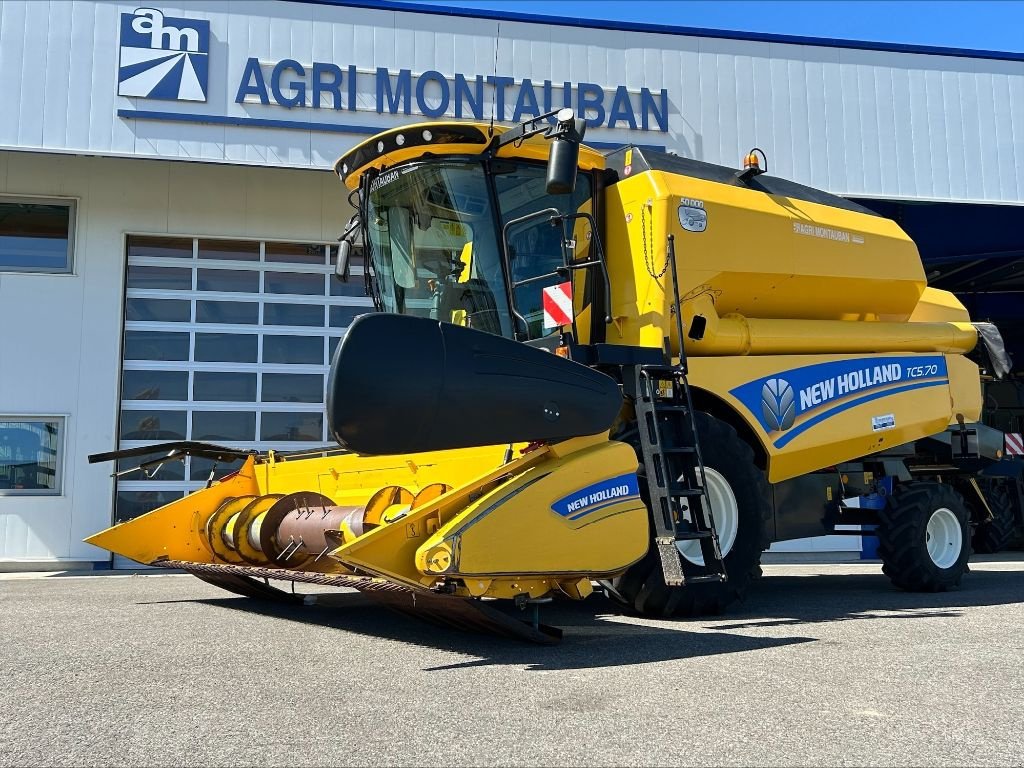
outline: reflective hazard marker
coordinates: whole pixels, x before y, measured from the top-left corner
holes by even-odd
[[[543,301],[544,329],[549,329],[571,324],[573,320],[572,295],[572,287],[571,282],[566,282],[543,289]]]
[[[1005,453],[1009,456],[1024,456],[1024,438],[1021,433],[1005,433]]]

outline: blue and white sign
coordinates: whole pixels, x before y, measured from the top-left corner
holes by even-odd
[[[118,95],[125,96],[181,101],[203,102],[207,101],[210,40],[210,21],[166,16],[157,9],[140,8],[132,13],[121,13],[120,58],[118,77]]]
[[[593,513],[625,501],[640,501],[637,474],[628,473],[595,483],[572,493],[554,502],[550,507],[554,512],[571,521],[575,521]]]
[[[810,365],[781,372],[746,383],[730,391],[757,419],[779,449],[807,430],[841,412],[868,402],[906,391],[948,384],[948,377],[945,359],[942,355],[858,358]],[[871,421],[871,428],[876,431],[895,427],[895,419],[892,413]]]

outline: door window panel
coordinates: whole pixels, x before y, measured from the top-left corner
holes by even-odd
[[[192,286],[192,270],[186,268],[137,265],[129,265],[127,280],[127,288],[132,289],[163,290],[190,290]]]
[[[266,402],[292,402],[323,403],[324,393],[324,376],[320,374],[291,374],[267,373],[262,375],[262,394],[261,401]]]
[[[254,373],[195,371],[194,375],[192,399],[196,401],[218,401],[251,402],[256,399],[257,381]]]
[[[317,273],[269,272],[265,272],[265,289],[267,293],[275,294],[324,295],[325,289],[325,273]]]
[[[124,356],[125,360],[174,361],[187,361],[189,357],[189,333],[183,333],[152,331],[130,331],[125,331],[125,339]]]
[[[297,441],[305,442],[319,441],[323,439],[323,413],[273,412],[264,412],[262,416],[261,437],[262,441],[278,441],[282,442]]]
[[[255,302],[228,302],[201,300],[196,302],[196,323],[241,324],[257,324],[259,320],[259,304]]]
[[[184,401],[189,399],[188,390],[188,371],[149,370],[124,370],[122,377],[122,400],[163,400]]]
[[[126,300],[125,319],[129,321],[152,322],[189,322],[191,318],[191,303],[186,300],[136,298]]]
[[[253,363],[257,362],[258,337],[254,334],[206,333],[196,333],[195,360],[199,362],[230,362]]]
[[[316,304],[294,304],[268,303],[264,306],[264,325],[301,326],[322,327],[324,320],[324,306]],[[332,311],[338,308],[332,307]]]
[[[322,337],[291,336],[269,336],[264,336],[263,362],[279,364],[310,364],[323,365],[324,343]]]
[[[254,293],[259,291],[259,273],[251,271],[216,269],[197,269],[197,287],[198,291],[223,292],[237,292]]]
[[[121,440],[142,441],[163,441],[182,440],[186,439],[187,413],[183,410],[122,410],[121,419],[120,436]]]
[[[228,411],[215,411],[195,410],[192,415],[192,439],[202,441],[251,441],[255,440],[256,414],[252,412]]]
[[[198,243],[198,258],[240,261],[259,261],[259,241],[205,240],[201,239]]]

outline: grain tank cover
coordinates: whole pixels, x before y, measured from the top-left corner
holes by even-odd
[[[615,182],[649,170],[660,171],[733,186],[739,186],[773,195],[810,202],[874,216],[879,216],[875,212],[850,200],[779,177],[770,176],[766,173],[755,176],[745,182],[738,178],[737,169],[637,147],[625,147],[607,155],[607,168]],[[629,172],[625,171],[627,152],[629,156]]]
[[[629,327],[631,322],[666,310],[658,274],[665,263],[666,236],[674,234],[681,300],[685,303],[700,295],[712,297],[717,315],[779,320],[908,321],[928,284],[916,246],[895,222],[840,197],[766,173],[744,179],[738,170],[629,146],[605,158],[609,181],[606,206],[609,243],[629,243],[635,259],[628,265],[610,264],[612,285],[620,286],[613,309],[623,338],[609,337],[612,343],[635,343],[640,334]]]

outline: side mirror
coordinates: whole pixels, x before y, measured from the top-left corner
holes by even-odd
[[[340,241],[337,252],[337,256],[335,266],[335,276],[343,282],[347,282],[348,278],[348,269],[352,248],[352,242],[348,239],[344,239]]]
[[[556,118],[558,122],[558,132],[552,140],[547,166],[546,193],[554,195],[572,193],[575,188],[579,156],[579,148],[585,131],[586,121],[575,117],[571,109],[567,108],[559,112]]]

